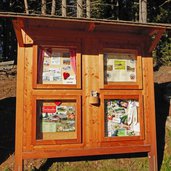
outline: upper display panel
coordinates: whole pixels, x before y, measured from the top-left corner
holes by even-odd
[[[52,48],[51,48],[39,48],[38,68],[38,83],[41,84],[59,84],[72,85],[76,85],[76,74],[77,70],[76,63],[76,51],[73,49]]]
[[[103,54],[100,55],[100,66],[104,69],[100,71],[101,79],[101,88],[110,89],[141,89],[142,87],[142,67],[141,60],[142,60],[141,56],[138,56],[138,51],[134,50],[110,49],[104,49]]]
[[[136,64],[137,62],[134,54],[118,53],[104,53],[104,79],[105,83],[112,82],[136,82]]]

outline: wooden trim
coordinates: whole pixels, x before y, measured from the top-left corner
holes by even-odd
[[[150,151],[148,154],[149,159],[150,171],[157,170],[158,170],[157,161],[157,150],[156,131],[156,126],[155,113],[154,94],[154,89],[153,70],[153,58],[151,57],[143,57],[143,69],[144,73],[143,78],[144,78],[143,83],[144,88],[143,92],[144,96],[144,101],[145,125],[145,137],[146,143],[152,144],[151,147]]]
[[[24,69],[25,70],[21,71],[25,73],[24,80],[24,87],[25,85],[24,92],[24,100],[25,98],[24,107],[24,126],[24,130],[23,128],[24,136],[24,145],[25,145],[27,149],[32,150],[32,139],[31,132],[32,122],[31,124],[32,116],[32,76],[33,78],[32,71],[32,67],[33,63],[32,59],[33,53],[33,48],[31,47],[25,47],[25,57],[24,55],[25,64]]]
[[[82,132],[81,127],[81,110],[82,112],[81,105],[81,96],[75,95],[63,95],[65,94],[57,95],[49,95],[44,93],[43,95],[39,95],[33,96],[33,113],[34,113],[32,121],[33,124],[32,129],[32,138],[33,136],[32,142],[34,146],[39,145],[43,145],[54,144],[52,145],[59,144],[72,144],[72,143],[76,144],[80,144],[82,135],[81,137]],[[73,101],[74,99],[76,106],[76,115],[77,113],[76,122],[77,126],[76,127],[76,137],[78,138],[70,139],[56,139],[49,140],[51,139],[46,140],[42,139],[36,139],[36,121],[37,113],[36,108],[37,100],[55,100],[57,99],[63,101]]]
[[[143,107],[143,103],[142,98],[143,100],[142,93],[142,92],[137,90],[133,91],[129,90],[125,91],[117,91],[117,93],[115,89],[115,91],[106,91],[108,90],[101,92],[101,114],[102,112],[101,119],[101,141],[104,142],[110,142],[114,141],[115,142],[124,141],[143,140],[144,138],[144,120]],[[134,99],[138,100],[139,104],[138,111],[138,116],[140,124],[140,135],[138,136],[132,136],[114,137],[105,137],[104,133],[105,129],[105,121],[104,112],[105,114],[104,105],[104,100],[107,99]]]
[[[25,50],[23,47],[20,47],[19,51],[18,49],[18,59],[17,76],[17,82],[16,99],[16,120],[15,137],[15,169],[16,171],[24,169],[23,168],[22,156],[23,142],[23,121],[24,117],[23,112],[24,114],[24,107],[23,109],[24,103],[24,94],[23,96],[24,90],[24,71],[23,73],[24,67],[24,60]]]
[[[53,150],[55,149],[50,150],[46,150],[42,152],[42,149],[37,150],[30,152],[25,152],[23,153],[23,157],[24,159],[37,158],[47,158],[52,157],[50,158],[63,157],[69,157],[86,156],[100,155],[104,155],[109,154],[107,155],[114,154],[124,154],[125,152],[130,153],[148,152],[150,151],[151,145],[147,144],[149,145],[145,145],[129,146],[118,146],[106,147],[102,147],[96,148],[98,147],[80,149],[74,149],[76,148],[71,149],[67,149]]]

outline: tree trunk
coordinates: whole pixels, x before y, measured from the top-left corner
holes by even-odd
[[[147,21],[147,0],[139,0],[139,22],[146,23]]]
[[[83,16],[83,7],[82,9],[83,1],[81,0],[77,0],[77,17],[79,18]]]
[[[45,15],[46,15],[46,0],[42,0],[41,9],[42,14]]]
[[[90,4],[90,0],[86,0],[86,17],[89,18],[91,17],[90,11],[91,9]]]
[[[24,0],[25,11],[27,15],[28,13],[29,15],[28,4],[27,0]]]
[[[66,17],[66,0],[62,0],[62,16],[65,17]]]
[[[55,15],[56,7],[56,0],[52,0],[51,15]]]

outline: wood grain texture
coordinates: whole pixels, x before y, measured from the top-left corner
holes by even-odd
[[[152,57],[144,57],[143,60],[143,70],[144,74],[143,76],[144,96],[144,103],[145,109],[144,107],[145,121],[145,130],[146,142],[151,144],[151,148],[149,152],[149,157],[150,171],[157,171],[157,156],[156,137],[156,128],[155,113],[154,94],[153,68],[153,61]]]
[[[23,131],[24,109],[23,110],[24,102],[24,97],[23,93],[24,89],[24,71],[23,73],[24,67],[24,61],[25,49],[21,47],[20,46],[20,50],[18,52],[18,58],[17,76],[17,80],[16,101],[16,121],[15,138],[15,171],[22,171],[23,167],[23,161],[22,163],[23,158],[22,157],[23,141],[23,137],[24,129]]]

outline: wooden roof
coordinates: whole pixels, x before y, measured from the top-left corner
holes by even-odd
[[[138,35],[148,35],[149,37],[155,35],[149,51],[151,51],[156,45],[161,37],[163,33],[166,29],[171,29],[171,24],[151,23],[142,23],[125,21],[105,20],[90,19],[82,18],[68,18],[53,16],[31,15],[22,14],[10,13],[0,12],[0,17],[9,17],[13,19],[14,19],[14,23],[15,29],[20,34],[16,37],[21,37],[21,29],[30,33],[31,33],[30,29],[34,32],[33,28],[46,29],[48,28],[60,31],[68,30],[80,33],[85,33],[89,32],[96,33],[111,33],[109,34],[116,33],[122,33]],[[18,43],[22,44],[21,42]]]
[[[92,23],[93,23],[96,25],[96,29],[101,30],[117,30],[120,28],[121,28],[126,31],[136,32],[143,32],[143,33],[148,30],[155,29],[171,29],[171,24],[155,23],[143,23],[127,21],[114,20],[96,19],[92,18],[92,19],[83,18],[79,18],[63,17],[47,15],[48,16],[38,15],[29,15],[17,13],[14,13],[0,12],[0,17],[5,17],[16,18],[21,19],[28,22],[34,22],[34,24],[39,25],[45,25],[45,23],[48,23],[50,27],[51,26],[57,25],[57,27],[62,29],[67,26],[70,29],[76,29],[84,30],[86,25]],[[63,22],[63,23],[61,26],[60,23]],[[79,27],[79,28],[76,27],[80,26]]]

